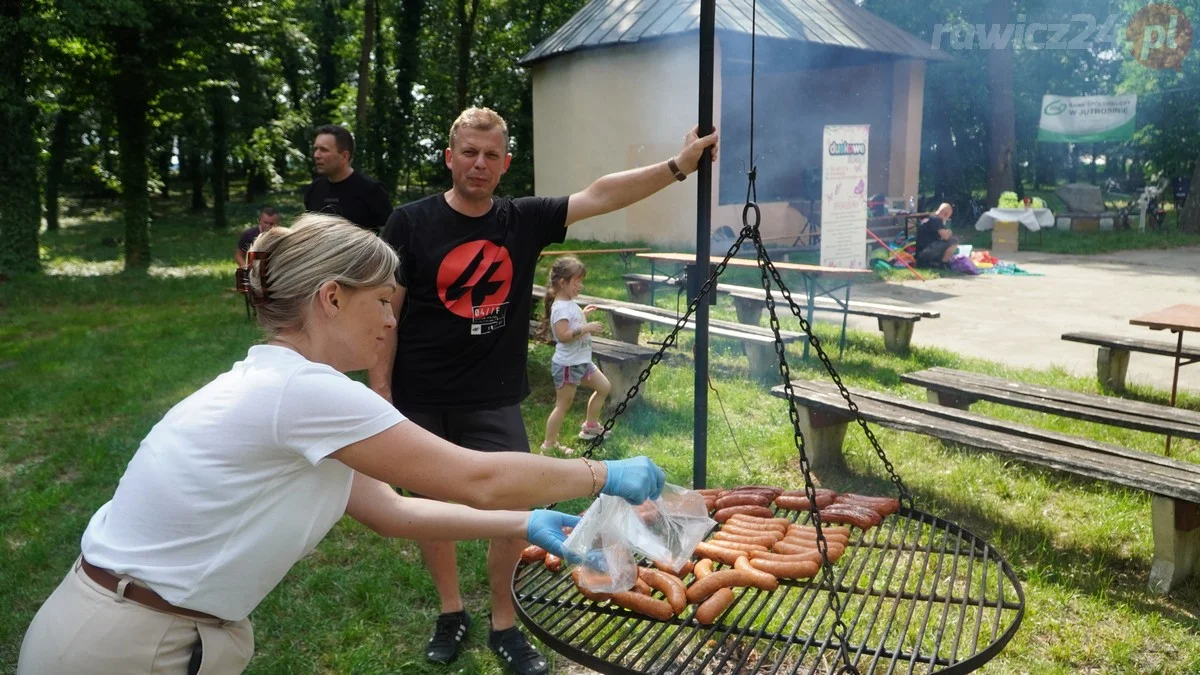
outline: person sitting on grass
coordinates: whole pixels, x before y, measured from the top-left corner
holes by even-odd
[[[542,332],[551,334],[556,345],[551,362],[552,377],[556,388],[556,403],[546,423],[545,436],[540,448],[544,451],[556,449],[570,455],[574,449],[559,444],[558,439],[562,424],[573,403],[577,387],[583,383],[594,390],[587,403],[586,416],[578,434],[579,439],[590,440],[602,434],[604,428],[597,419],[611,388],[610,382],[592,361],[591,336],[601,334],[604,326],[598,322],[587,322],[586,315],[597,308],[590,305],[581,310],[574,300],[582,291],[587,268],[577,257],[567,255],[559,257],[552,266],[545,301],[545,317]]]
[[[563,556],[564,529],[579,519],[557,511],[515,509],[604,493],[638,504],[661,493],[665,475],[645,457],[606,462],[542,457],[526,451],[481,453],[450,443],[408,421],[388,401],[344,374],[373,366],[396,319],[389,302],[395,290],[396,254],[385,241],[337,216],[307,214],[290,228],[276,227],[260,235],[248,254],[250,289],[266,339],[231,368],[174,406],[149,432],[130,461],[112,497],[92,517],[81,539],[82,554],[35,616],[24,637],[17,665],[18,675],[61,673],[122,674],[242,673],[254,652],[250,613],[346,514],[386,537],[453,540],[502,537],[527,540]],[[402,497],[393,484],[445,501]]]
[[[953,213],[953,207],[947,203],[942,203],[934,213],[920,224],[917,231],[915,259],[918,267],[931,268],[946,268],[957,251],[958,240],[953,235],[947,224]]]

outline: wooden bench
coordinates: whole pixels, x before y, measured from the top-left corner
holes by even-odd
[[[1130,353],[1135,352],[1173,357],[1176,355],[1176,345],[1167,342],[1121,337],[1089,332],[1065,333],[1060,337],[1064,340],[1094,345],[1098,346],[1097,363],[1097,377],[1102,388],[1118,392],[1124,391]],[[1193,347],[1185,347],[1182,353],[1182,365],[1200,361],[1200,349]]]
[[[813,302],[814,311],[844,313],[851,315],[875,317],[883,336],[885,347],[890,352],[903,354],[908,352],[915,323],[923,318],[940,318],[940,312],[913,307],[860,301],[850,301],[845,309],[836,300],[826,297],[816,297]],[[716,292],[732,297],[740,324],[758,325],[766,305],[765,292],[760,288],[717,283]],[[679,286],[683,283],[679,278],[660,275],[636,274],[632,273],[623,275],[630,298],[639,302],[649,302],[651,286]],[[808,302],[804,293],[792,293],[793,299],[802,306]],[[781,294],[775,294],[777,304],[783,300]]]
[[[986,417],[957,409],[876,392],[851,389],[851,394],[865,419],[881,426],[930,436],[967,447],[989,451],[1048,468],[1148,492],[1152,494],[1151,515],[1155,550],[1148,584],[1153,592],[1165,593],[1195,572],[1200,554],[1200,465],[1015,423]],[[792,383],[810,461],[815,469],[836,470],[843,468],[842,445],[848,424],[854,419],[833,383],[797,381]],[[773,396],[787,397],[782,385],[772,388]]]
[[[1154,433],[1200,440],[1200,413],[1185,409],[1011,381],[991,376],[946,368],[935,368],[901,375],[901,381],[926,388],[929,402],[967,410],[972,403],[982,400],[1113,426]]]
[[[666,326],[672,328],[678,323],[678,317],[674,311],[640,304],[589,296],[581,295],[574,300],[582,306],[593,305],[606,312],[611,333],[618,340],[632,344],[638,344],[642,324],[649,323]],[[709,319],[709,335],[734,339],[741,342],[749,364],[749,369],[753,377],[764,380],[777,377],[778,369],[774,335],[769,328],[713,319]],[[793,331],[781,331],[782,342],[789,344],[805,338],[803,334]],[[534,298],[540,299],[545,297],[545,287],[534,285],[533,290]],[[683,329],[695,331],[695,321],[689,321]]]
[[[628,269],[632,262],[634,254],[638,253],[649,252],[651,248],[613,248],[611,249],[591,249],[569,250],[544,250],[539,253],[539,256],[581,255],[602,254],[616,254],[622,262],[625,268]]]
[[[628,391],[638,379],[641,372],[656,353],[655,349],[635,344],[593,336],[592,341],[592,353],[600,369],[608,379],[611,385],[611,392],[605,404],[605,409],[611,409],[624,399]],[[536,338],[540,321],[530,320],[529,337]]]

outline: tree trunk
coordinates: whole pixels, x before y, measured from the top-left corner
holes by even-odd
[[[1195,162],[1190,184],[1190,193],[1179,216],[1179,227],[1182,232],[1200,233],[1200,155],[1198,155]]]
[[[48,231],[55,231],[59,229],[59,192],[65,163],[72,148],[72,130],[78,117],[78,112],[68,107],[62,107],[56,117],[52,133],[47,168],[45,213]]]
[[[396,96],[389,78],[389,45],[394,44],[394,40],[388,40],[383,31],[383,21],[378,18],[375,23],[374,56],[372,62],[372,79],[369,105],[371,109],[365,132],[368,142],[364,143],[364,168],[382,182],[390,195],[394,187],[398,172],[395,168],[396,158],[389,157],[387,142],[392,122],[391,108],[395,105]]]
[[[18,0],[0,1],[0,60],[4,65],[0,70],[0,127],[8,132],[7,147],[0,157],[0,217],[0,273],[17,272],[36,272],[40,269],[38,243],[41,215],[36,167],[38,156],[34,126],[37,113],[28,96],[28,69],[32,40],[22,25],[22,2]]]
[[[321,24],[316,34],[318,85],[318,102],[314,108],[312,121],[314,125],[322,125],[331,123],[332,114],[334,110],[333,93],[340,83],[337,70],[336,42],[338,35],[338,19],[334,3],[338,0],[322,0],[322,9]]]
[[[395,21],[396,29],[395,42],[397,46],[394,86],[396,102],[389,114],[391,122],[386,141],[387,149],[387,165],[394,173],[390,176],[379,176],[387,189],[394,189],[399,174],[408,168],[407,160],[411,155],[410,145],[407,141],[412,124],[414,105],[412,90],[420,71],[421,56],[420,51],[420,38],[425,0],[402,0],[398,3],[400,12]]]
[[[456,14],[458,22],[458,61],[457,66],[456,89],[458,107],[460,111],[468,107],[471,64],[470,59],[478,7],[480,0],[457,0],[456,5]],[[469,12],[466,5],[468,1],[470,5]]]
[[[964,185],[962,168],[958,150],[955,145],[951,127],[945,107],[946,97],[935,97],[930,112],[936,146],[935,165],[935,201],[952,203],[958,209],[960,204],[965,207],[968,195]],[[965,215],[968,211],[959,209]]]
[[[214,201],[213,208],[213,228],[220,230],[227,227],[225,207],[228,196],[227,187],[228,121],[227,117],[228,93],[222,86],[213,90],[210,97],[212,120],[212,142],[211,155],[212,181]]]
[[[376,8],[376,0],[364,0],[364,17],[363,30],[358,69],[358,85],[356,105],[356,120],[355,133],[365,136],[367,131],[370,85],[371,79],[371,57],[376,30],[377,13]]]
[[[1013,52],[1010,45],[1003,49],[993,49],[988,52],[990,115],[989,125],[990,139],[987,179],[987,207],[996,206],[1001,192],[1013,190],[1013,164],[1015,144],[1015,110],[1013,84]],[[989,10],[991,26],[1008,26],[1011,22],[1012,0],[991,0]]]
[[[117,47],[117,73],[115,79],[116,89],[121,95],[113,97],[117,125],[121,197],[125,220],[125,267],[127,271],[146,270],[150,263],[150,202],[148,192],[149,167],[148,158],[150,127],[147,117],[151,93],[148,88],[149,77],[144,61],[145,55],[138,52],[139,36],[133,30],[118,35],[114,42]]]

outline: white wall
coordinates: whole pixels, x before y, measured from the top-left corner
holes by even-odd
[[[624,46],[582,51],[556,57],[533,67],[535,166],[535,191],[539,196],[567,195],[582,189],[604,174],[664,161],[680,151],[684,135],[698,120],[698,35]],[[644,240],[659,244],[694,244],[696,223],[696,184],[694,175],[684,183],[671,186],[644,201],[617,212],[572,225],[570,238],[606,240]],[[719,71],[715,76],[714,124],[719,130]],[[716,203],[717,188],[714,169],[713,203]],[[714,58],[720,63],[719,44]]]

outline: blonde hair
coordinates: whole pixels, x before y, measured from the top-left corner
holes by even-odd
[[[462,111],[451,127],[449,135],[449,148],[454,149],[459,129],[464,127],[487,131],[497,128],[502,132],[505,148],[508,147],[509,136],[506,122],[500,115],[490,108],[482,107],[471,107]]]
[[[250,294],[257,308],[257,320],[269,339],[285,331],[303,328],[310,303],[323,285],[331,280],[350,288],[369,288],[381,286],[394,279],[398,263],[397,255],[388,244],[371,232],[358,227],[342,217],[327,214],[307,213],[297,218],[290,227],[275,227],[258,236],[250,249],[249,278]]]
[[[544,315],[536,334],[537,339],[550,342],[550,319],[551,309],[556,297],[557,287],[560,283],[566,283],[577,277],[586,277],[587,271],[586,267],[580,259],[571,255],[564,255],[555,259],[550,271],[549,279],[544,300]]]

